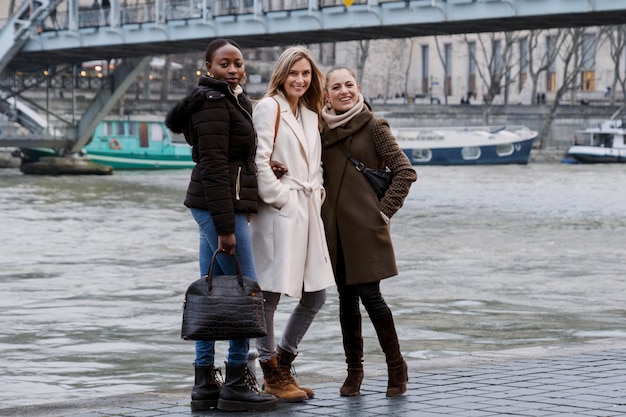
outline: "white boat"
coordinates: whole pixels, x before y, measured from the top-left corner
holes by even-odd
[[[502,126],[483,126],[479,127],[410,128],[394,128],[393,132],[399,145],[403,150],[413,165],[467,165],[490,164],[527,164],[529,159],[533,141],[537,136],[537,132],[523,126],[506,127]]]
[[[569,148],[562,162],[567,163],[626,163],[626,120],[617,118],[622,109],[621,108],[609,119],[583,130],[575,132],[574,144]]]

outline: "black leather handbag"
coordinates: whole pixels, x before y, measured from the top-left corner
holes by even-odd
[[[381,200],[390,185],[393,178],[393,174],[387,167],[383,169],[376,169],[367,167],[353,156],[341,141],[339,145],[344,154],[350,162],[356,166],[354,167],[365,176],[371,185],[379,200]]]
[[[226,340],[256,338],[266,335],[267,331],[264,312],[264,300],[262,292],[257,282],[243,275],[236,255],[232,256],[238,275],[213,275],[213,270],[218,251],[212,257],[209,270],[207,275],[191,284],[187,289],[183,309],[183,315],[181,337],[186,340]]]

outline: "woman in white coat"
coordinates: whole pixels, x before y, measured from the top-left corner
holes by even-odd
[[[335,284],[320,211],[324,196],[321,161],[320,114],[323,99],[323,75],[306,47],[297,46],[286,49],[280,56],[270,80],[267,95],[256,104],[253,119],[259,141],[255,160],[258,171],[258,191],[260,199],[258,213],[252,217],[250,224],[258,280],[266,299],[265,310],[268,332],[265,337],[257,339],[257,348],[264,377],[265,391],[284,401],[301,401],[314,395],[311,388],[301,388],[291,373],[291,364],[298,352],[298,346],[326,299],[326,288]],[[300,300],[291,314],[278,345],[274,337],[274,315],[282,293]],[[283,169],[282,175],[275,175],[277,162]]]

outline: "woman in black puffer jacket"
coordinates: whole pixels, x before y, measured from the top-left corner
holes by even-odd
[[[166,124],[172,132],[182,133],[192,148],[192,157],[196,164],[193,170],[184,203],[190,210],[199,227],[200,241],[199,260],[201,277],[207,273],[214,253],[236,254],[244,275],[256,280],[250,235],[246,216],[257,211],[257,185],[255,164],[256,138],[252,120],[252,106],[240,84],[244,76],[243,56],[240,48],[232,40],[218,39],[209,44],[206,53],[206,66],[208,75],[200,78],[198,87],[171,110],[166,117]],[[226,379],[223,387],[216,377],[214,341],[196,341],[195,378],[191,404],[192,411],[208,410],[215,407],[228,411],[250,410],[269,410],[276,407],[276,398],[259,392],[247,367],[249,339],[230,340],[226,371]],[[220,255],[214,267],[214,275],[236,275],[233,260]]]

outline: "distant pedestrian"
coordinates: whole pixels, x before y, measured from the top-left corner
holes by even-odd
[[[102,7],[103,11],[104,19],[105,24],[108,24],[110,4],[110,0],[102,0]],[[124,7],[125,7],[124,3],[123,6]]]
[[[53,8],[49,15],[52,25],[53,29],[57,30],[61,28],[60,27],[57,18],[57,11],[56,7],[54,8]]]

